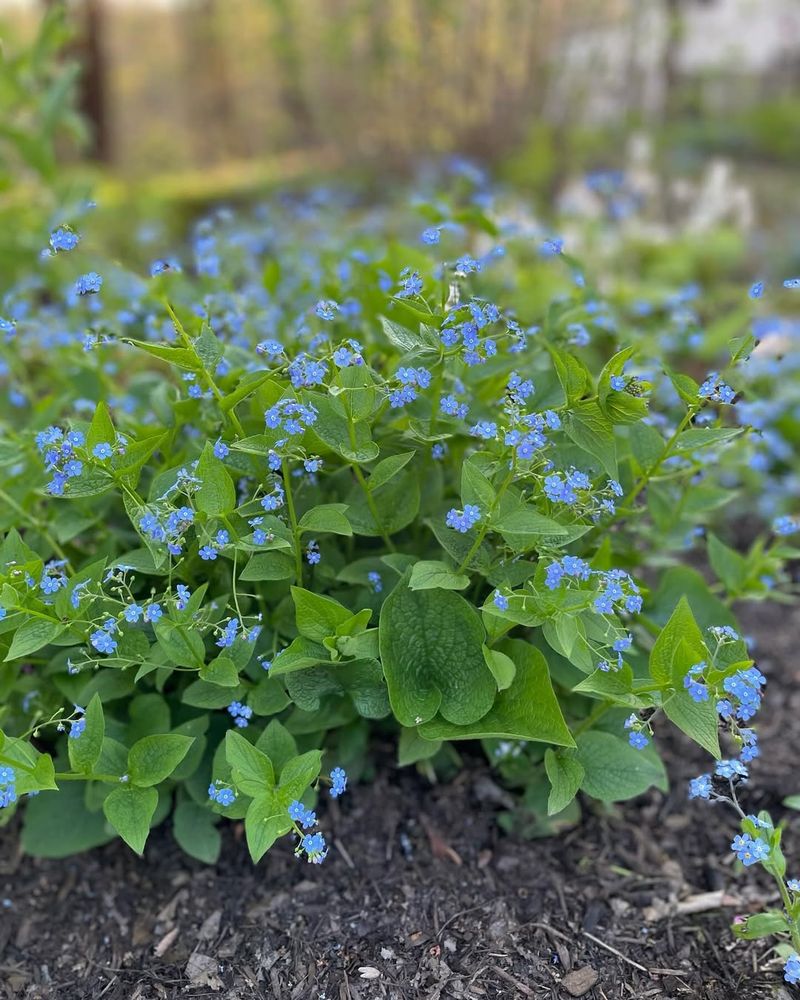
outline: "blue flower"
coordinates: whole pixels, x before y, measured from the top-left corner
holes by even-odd
[[[800,277],[794,277],[783,280],[783,286],[788,289],[795,289],[800,288]]]
[[[764,281],[756,281],[751,286],[749,292],[749,297],[752,299],[759,299],[763,296],[764,290]]]
[[[796,953],[794,953],[787,958],[784,967],[784,977],[785,981],[793,985],[800,983],[800,956]]]
[[[85,730],[86,728],[86,718],[82,716],[70,723],[69,739],[79,739]]]
[[[404,268],[400,275],[401,282],[401,288],[396,294],[398,298],[407,298],[416,296],[420,294],[423,287],[423,283],[418,271],[408,268]]]
[[[800,522],[796,519],[786,515],[775,518],[771,527],[775,535],[781,536],[785,536],[796,533],[800,528]]]
[[[508,597],[502,594],[499,590],[495,590],[493,596],[493,603],[499,610],[504,611],[508,609],[509,605],[509,601]]]
[[[309,829],[316,825],[317,821],[315,813],[307,808],[299,800],[295,800],[288,806],[288,813],[290,818],[304,829]]]
[[[99,442],[92,448],[92,453],[95,458],[102,461],[111,458],[113,454],[113,450],[111,446],[108,442]]]
[[[320,864],[324,860],[328,853],[325,840],[322,834],[318,832],[313,834],[308,834],[303,837],[301,843],[301,849],[306,855],[309,863]]]
[[[373,571],[367,572],[367,578],[372,588],[375,593],[379,593],[383,590],[382,578],[379,572]]]
[[[118,645],[113,636],[99,628],[90,637],[90,644],[99,652],[107,655],[112,653],[117,650]]]
[[[765,860],[769,857],[770,853],[769,845],[764,841],[760,839],[754,839],[748,834],[744,834],[735,836],[731,844],[731,849],[736,855],[739,861],[748,867]]]
[[[321,554],[319,546],[316,540],[309,540],[306,546],[306,556],[307,562],[311,565],[319,564],[321,560]]]
[[[628,379],[623,375],[615,375],[610,378],[609,382],[611,389],[618,391],[622,391],[627,387]]]
[[[163,615],[163,610],[159,603],[154,602],[147,606],[144,611],[144,622],[155,623],[161,619]]]
[[[562,238],[548,238],[540,245],[539,252],[542,257],[550,257],[558,255],[563,252],[564,242]]]
[[[143,614],[143,608],[135,603],[127,605],[123,613],[125,620],[129,623],[136,623]]]
[[[201,559],[205,561],[213,561],[217,559],[218,554],[216,549],[209,545],[205,545],[200,548],[198,553]]]
[[[209,798],[213,801],[224,807],[228,807],[232,805],[236,798],[235,792],[230,787],[217,788],[213,782],[209,787],[208,792]]]
[[[339,767],[335,767],[330,773],[330,777],[332,782],[332,786],[330,790],[330,797],[335,798],[340,797],[346,789],[347,783],[347,775],[343,768]]]
[[[96,272],[88,272],[78,278],[75,284],[75,292],[80,296],[98,293],[102,287],[103,279],[101,275]]]
[[[215,457],[221,460],[225,459],[230,454],[230,449],[228,445],[220,439],[217,439],[213,447],[213,453]]]
[[[319,300],[315,307],[315,312],[318,317],[326,321],[331,321],[335,319],[335,315],[339,310],[339,304],[333,300]]]
[[[435,245],[439,243],[441,234],[439,228],[435,227],[428,227],[421,234],[421,241],[427,245]]]
[[[49,242],[54,252],[66,252],[74,249],[78,244],[80,239],[79,235],[69,228],[62,226],[51,232]]]
[[[712,779],[710,774],[705,774],[690,780],[689,785],[689,798],[698,798],[709,799],[712,792]]]

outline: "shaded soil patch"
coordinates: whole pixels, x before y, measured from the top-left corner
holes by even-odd
[[[334,847],[323,867],[297,862],[288,843],[277,846],[256,870],[251,867],[239,827],[227,828],[221,863],[209,869],[181,855],[165,828],[153,833],[142,861],[118,843],[62,863],[18,857],[13,828],[0,833],[0,997],[30,1000],[150,1000],[185,997],[369,1000],[376,998],[543,998],[748,1000],[790,997],[764,942],[734,942],[728,927],[732,915],[754,911],[774,901],[772,886],[757,873],[736,874],[727,848],[734,819],[685,798],[685,780],[708,765],[701,751],[662,728],[672,792],[653,792],[614,810],[588,812],[580,827],[550,840],[525,842],[501,834],[494,821],[502,794],[478,758],[452,784],[432,787],[413,773],[394,769],[387,754],[374,785],[356,787],[340,802],[327,805],[323,825]],[[800,740],[800,662],[794,658],[800,620],[798,610],[745,608],[745,628],[757,637],[759,664],[770,679],[759,724],[763,755],[752,767],[753,785],[745,794],[746,807],[786,814],[779,802],[789,792]],[[785,837],[791,873],[800,873],[800,816],[787,813],[791,828]]]

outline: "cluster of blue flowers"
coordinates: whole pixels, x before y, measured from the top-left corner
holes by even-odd
[[[482,514],[479,506],[472,504],[466,504],[462,512],[453,507],[446,515],[446,525],[451,528],[461,533],[468,533],[481,518]]]
[[[37,434],[35,439],[37,448],[44,458],[46,471],[52,474],[52,478],[46,487],[48,492],[56,496],[63,495],[69,480],[80,477],[84,469],[84,462],[76,454],[76,449],[82,448],[85,442],[85,434],[76,430],[64,431],[58,427],[52,426]]]
[[[318,413],[314,405],[301,403],[293,399],[285,398],[280,400],[267,410],[264,415],[266,427],[271,430],[279,430],[290,436],[301,435],[307,427],[313,426],[317,419]],[[281,447],[286,443],[285,439],[277,443],[277,447]]]
[[[15,784],[16,780],[16,774],[12,767],[0,765],[0,809],[8,807],[15,803],[17,799],[16,788]]]
[[[316,813],[308,808],[299,800],[295,800],[290,803],[287,812],[299,833],[299,841],[295,851],[297,857],[305,856],[309,863],[320,864],[327,858],[328,850],[324,836],[320,831],[309,833],[303,832],[313,829],[318,823]],[[346,789],[347,783],[347,775],[343,768],[337,767],[330,772],[331,789],[330,796],[335,799],[340,797]]]
[[[391,389],[388,396],[390,406],[395,409],[400,408],[416,400],[419,389],[427,389],[431,382],[431,373],[425,368],[400,367],[395,375],[396,387]]]
[[[720,380],[717,372],[712,372],[707,377],[700,387],[697,395],[702,399],[728,404],[734,403],[736,396],[736,392],[726,383]]]
[[[249,721],[252,717],[253,713],[253,709],[249,706],[245,705],[238,701],[234,701],[228,706],[227,710],[235,722],[236,727],[241,728],[247,728]]]

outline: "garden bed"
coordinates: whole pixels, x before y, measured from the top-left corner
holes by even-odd
[[[380,758],[378,779],[326,808],[333,852],[320,868],[297,861],[283,841],[253,870],[239,825],[228,825],[221,862],[213,869],[185,858],[165,827],[153,834],[142,862],[119,842],[63,863],[18,857],[14,828],[3,831],[0,876],[0,996],[33,1000],[145,1000],[176,997],[375,998],[521,997],[656,998],[696,997],[711,1000],[787,997],[778,967],[769,967],[767,942],[733,942],[728,923],[736,912],[755,912],[771,901],[772,886],[759,870],[736,875],[727,847],[734,829],[732,817],[686,801],[684,781],[708,764],[701,750],[662,727],[673,786],[669,796],[656,791],[605,814],[589,812],[580,826],[552,839],[522,842],[499,832],[494,818],[504,795],[477,757],[452,784],[430,787],[412,771],[394,769],[388,746]],[[760,731],[763,748],[745,804],[780,814],[786,775],[794,773],[800,736],[800,672],[793,655],[800,615],[780,607],[750,606],[742,615],[745,628],[757,638],[759,664],[770,679]],[[800,823],[789,813],[793,828],[786,838],[790,874],[797,870]]]

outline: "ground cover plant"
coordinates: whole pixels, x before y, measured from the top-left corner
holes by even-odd
[[[287,835],[301,859],[320,864],[326,855],[324,796],[340,797],[371,774],[370,734],[394,738],[399,762],[443,777],[457,770],[459,741],[477,741],[518,802],[500,817],[506,829],[536,837],[579,820],[579,796],[615,803],[669,783],[658,753],[658,730],[675,725],[709,753],[709,771],[691,783],[692,796],[733,803],[743,827],[732,848],[744,866],[759,862],[780,882],[783,910],[741,924],[740,935],[783,934],[787,981],[800,979],[798,882],[787,878],[778,828],[741,810],[738,790],[759,750],[753,720],[765,683],[730,608],[735,599],[787,598],[795,522],[788,492],[756,509],[750,438],[775,433],[770,412],[747,420],[748,390],[766,376],[748,320],[765,289],[741,292],[740,312],[679,369],[696,292],[684,290],[653,306],[611,299],[560,237],[503,217],[473,170],[459,163],[445,193],[417,202],[413,221],[342,205],[330,192],[279,200],[252,213],[215,212],[195,225],[188,250],[163,258],[146,232],[147,262],[126,268],[99,251],[89,203],[63,213],[42,233],[40,257],[3,300],[2,469],[0,818],[23,806],[23,846],[29,853],[60,857],[120,837],[141,854],[151,828],[170,817],[176,840],[190,855],[212,863],[219,853],[219,820],[241,820],[254,862]],[[737,485],[741,507],[761,525],[745,553],[723,542]],[[714,580],[681,558],[701,538]]]

